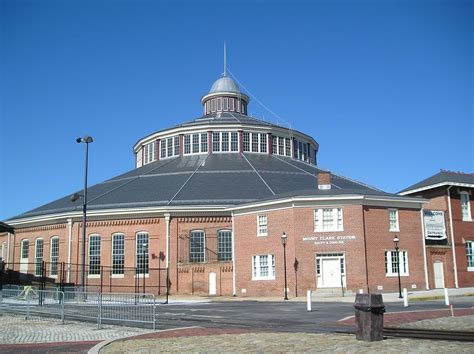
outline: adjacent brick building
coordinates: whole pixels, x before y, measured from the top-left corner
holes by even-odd
[[[284,295],[286,272],[288,296],[302,295],[308,290],[394,292],[398,290],[398,272],[403,286],[409,289],[424,289],[428,281],[424,251],[421,212],[426,199],[391,194],[318,168],[317,163],[318,143],[307,134],[246,116],[249,99],[232,79],[224,74],[202,99],[204,115],[194,120],[145,136],[134,145],[137,168],[89,188],[86,248],[86,285],[108,291],[148,291],[160,293],[168,278],[171,293],[249,296]],[[82,251],[82,200],[73,201],[67,196],[8,220],[16,232],[0,234],[1,255],[8,268],[21,273],[38,275],[42,262],[46,262],[45,276],[51,281],[63,281],[78,285],[80,281]],[[394,238],[400,239],[399,254],[394,249]]]

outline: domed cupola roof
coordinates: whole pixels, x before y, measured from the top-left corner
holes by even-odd
[[[225,75],[215,81],[210,90],[209,94],[224,92],[228,92],[239,93],[241,92],[238,85],[233,79],[228,76]]]

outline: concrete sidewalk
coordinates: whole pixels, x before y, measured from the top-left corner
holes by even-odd
[[[169,301],[172,305],[174,303],[207,302],[242,301],[266,301],[275,302],[284,301],[283,297],[244,297],[218,296],[214,297],[210,296],[184,295],[170,295]],[[323,292],[314,291],[312,294],[312,302],[339,302],[354,303],[356,295],[352,293],[343,295],[338,293],[330,294]],[[426,290],[408,291],[408,295],[409,301],[415,301],[435,299],[444,299],[444,289],[433,289],[431,290]],[[473,303],[474,301],[474,287],[468,288],[448,289],[448,293],[450,297],[461,296],[473,296]],[[403,299],[399,299],[399,292],[395,293],[382,293],[384,302],[403,302]],[[288,301],[295,302],[307,302],[306,295],[304,296],[294,297],[288,296],[290,297]]]

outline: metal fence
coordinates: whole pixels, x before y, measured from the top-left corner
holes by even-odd
[[[156,328],[156,318],[155,314],[156,304],[155,294],[137,293],[108,293],[76,291],[75,289],[66,289],[66,291],[54,290],[42,290],[32,286],[22,287],[4,287],[0,292],[0,307],[3,311],[7,311],[25,314],[25,319],[29,319],[34,315],[53,317],[59,318],[63,324],[66,318],[83,320],[96,322],[99,329],[105,323],[113,323],[137,325],[147,325]]]

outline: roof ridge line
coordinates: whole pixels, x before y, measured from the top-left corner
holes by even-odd
[[[136,176],[131,178],[131,179],[120,185],[107,191],[100,195],[88,201],[88,203],[90,203],[114,191],[140,178],[142,175],[140,174]],[[152,169],[149,171],[147,172],[152,172],[168,164],[175,159],[170,159],[169,161]],[[144,173],[143,176],[146,175]],[[101,184],[105,182],[100,183]]]
[[[245,159],[247,162],[252,168],[258,176],[263,182],[274,196],[276,195],[276,194],[267,183],[264,179],[255,168],[247,158],[244,153],[241,153],[241,154]]]
[[[174,199],[181,191],[189,181],[196,173],[198,170],[204,163],[207,159],[209,155],[210,154],[206,155],[202,162],[199,165],[188,178],[179,189],[167,203],[169,206]]]

